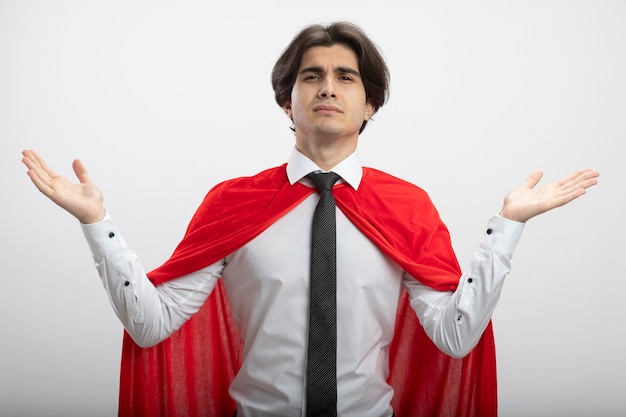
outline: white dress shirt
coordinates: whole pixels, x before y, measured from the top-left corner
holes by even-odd
[[[108,215],[101,222],[82,226],[97,268],[114,310],[133,339],[141,346],[151,346],[167,338],[201,307],[219,279],[223,279],[235,318],[244,341],[242,365],[230,388],[230,393],[237,404],[238,416],[304,416],[306,355],[308,335],[309,280],[311,220],[320,194],[314,193],[247,244],[213,265],[155,287],[148,279],[139,258],[131,251]],[[393,336],[397,305],[403,287],[408,290],[412,306],[427,333],[441,350],[454,357],[463,357],[475,346],[489,321],[498,300],[504,280],[510,269],[510,260],[524,225],[495,216],[488,223],[485,234],[455,292],[439,292],[419,283],[388,258],[351,223],[338,208],[337,213],[337,358],[338,412],[339,416],[380,417],[393,415],[390,402],[394,392],[386,382],[388,371],[388,349]],[[288,179],[292,184],[298,181],[313,186],[304,176],[321,169],[294,148],[287,166]],[[363,170],[356,152],[331,170],[356,190],[359,186]]]

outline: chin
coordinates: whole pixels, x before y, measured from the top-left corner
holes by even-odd
[[[323,123],[315,126],[315,132],[321,135],[332,135],[330,136],[342,135],[346,133],[345,127],[336,124],[330,123]]]

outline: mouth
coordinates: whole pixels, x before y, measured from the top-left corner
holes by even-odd
[[[336,106],[323,104],[324,105],[319,105],[315,106],[313,110],[316,112],[325,114],[336,113],[342,113],[342,111],[337,107]]]

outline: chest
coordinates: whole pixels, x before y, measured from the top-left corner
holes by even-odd
[[[227,257],[223,277],[235,315],[240,318],[266,314],[269,305],[278,305],[279,314],[305,314],[308,310],[310,266],[311,222],[317,199],[317,195],[312,195],[276,222],[253,240]],[[397,304],[402,288],[403,270],[385,255],[351,223],[341,211],[337,209],[337,308],[348,317],[364,310],[373,311],[393,321]]]

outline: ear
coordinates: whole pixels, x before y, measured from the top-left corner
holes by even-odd
[[[291,102],[289,101],[287,101],[282,107],[289,119],[293,119],[292,114],[291,106]]]
[[[365,109],[364,121],[368,121],[372,116],[375,112],[374,107],[371,102],[372,101],[368,99],[366,102]]]

